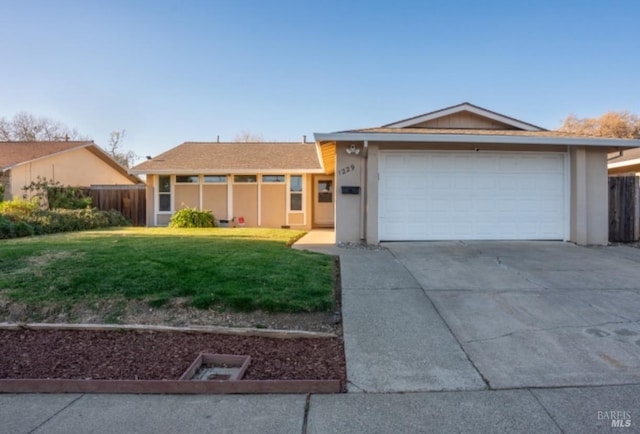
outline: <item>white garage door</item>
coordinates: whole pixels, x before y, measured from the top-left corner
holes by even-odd
[[[379,162],[379,234],[380,240],[470,240],[565,239],[567,193],[565,189],[565,153],[476,152],[415,151],[381,151]]]

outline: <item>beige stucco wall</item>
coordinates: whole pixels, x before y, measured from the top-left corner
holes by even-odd
[[[427,150],[473,150],[477,147],[481,150],[503,151],[566,152],[567,148],[563,146],[518,146],[461,144],[452,145],[448,144],[417,144],[369,143],[366,162],[366,182],[361,183],[363,152],[358,156],[346,154],[346,148],[352,144],[338,142],[336,156],[336,240],[344,242],[357,242],[361,240],[360,225],[365,224],[366,243],[379,243],[378,230],[378,159],[380,150],[388,149]],[[569,153],[569,200],[568,236],[569,240],[581,244],[608,244],[608,201],[606,155],[606,150],[598,148],[574,148]],[[362,184],[367,187],[360,193],[366,201],[366,219],[361,217],[359,196],[341,194],[341,187],[347,185],[357,186]],[[354,170],[347,173],[341,173],[340,169],[354,165]],[[356,144],[361,150],[364,144],[361,142]]]
[[[583,245],[606,245],[608,241],[608,177],[606,164],[607,158],[606,149],[596,148],[574,147],[570,152],[570,241]]]
[[[83,148],[52,156],[18,166],[11,169],[11,193],[14,198],[23,196],[24,192],[22,188],[33,181],[37,181],[37,176],[59,182],[64,185],[89,187],[94,184],[110,185],[115,184],[133,185],[132,180],[117,171],[87,149]]]
[[[278,228],[286,224],[286,184],[261,184],[260,213],[260,226],[274,228]]]
[[[228,199],[227,192],[228,188],[226,184],[206,184],[202,186],[202,208],[205,210],[211,211],[216,220],[224,220],[228,219]]]
[[[146,211],[147,218],[147,226],[155,226],[155,189],[156,175],[148,174],[146,177],[146,195],[145,193],[147,212]]]
[[[175,184],[173,200],[174,200],[174,210],[178,210],[186,208],[191,208],[200,209],[199,185],[180,184]]]
[[[361,151],[359,155],[351,154],[346,154],[346,150],[352,143],[341,142],[337,143],[336,152],[335,195],[335,203],[336,208],[335,219],[336,242],[360,242],[363,222],[361,218],[361,202],[365,193],[363,180],[364,174],[363,144],[359,142],[358,147]],[[360,194],[342,194],[342,187],[346,186],[351,186],[360,187]],[[377,178],[377,166],[375,171],[370,173],[370,175]],[[375,193],[370,191],[369,195],[377,194],[377,189]],[[376,233],[377,231],[377,217],[376,219]],[[370,214],[366,218],[371,219]]]
[[[243,217],[245,221],[244,226],[249,227],[258,227],[258,188],[257,184],[233,184],[233,213],[236,220],[236,224],[239,224],[239,218]]]
[[[278,228],[287,225],[293,229],[311,229],[313,202],[313,176],[306,173],[303,177],[303,212],[288,212],[288,183],[233,183],[233,177],[229,177],[229,184],[175,184],[175,176],[171,175],[172,183],[172,205],[174,212],[185,207],[190,207],[211,211],[217,220],[235,217],[237,226],[239,217],[244,217],[245,221],[244,227],[261,227]],[[147,225],[152,226],[166,226],[172,214],[156,212],[155,204],[157,192],[156,186],[158,175],[147,175],[147,206],[148,212]],[[229,201],[229,192],[231,192],[231,201]],[[260,220],[257,219],[260,212]]]

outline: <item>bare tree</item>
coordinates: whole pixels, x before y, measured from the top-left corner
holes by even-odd
[[[58,121],[45,117],[37,117],[31,114],[24,112],[19,112],[10,121],[0,117],[0,140],[5,141],[49,141],[72,140],[88,140],[87,136],[82,136],[77,130],[72,129]]]
[[[253,133],[249,130],[243,130],[241,133],[237,134],[234,138],[234,142],[242,142],[246,143],[253,142],[265,142],[264,138],[261,134],[257,133]]]
[[[573,114],[566,117],[559,131],[561,131],[589,136],[640,139],[640,117],[637,115],[628,111],[613,111],[604,114],[598,118],[579,118]]]
[[[127,151],[122,148],[122,143],[126,134],[126,130],[115,130],[111,132],[107,151],[116,161],[125,167],[129,168],[134,164],[135,160],[139,159],[139,156],[130,150]]]

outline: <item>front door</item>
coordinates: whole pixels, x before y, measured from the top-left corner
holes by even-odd
[[[314,181],[314,226],[319,227],[334,227],[334,202],[335,198],[334,183],[333,177],[329,176],[315,176]]]

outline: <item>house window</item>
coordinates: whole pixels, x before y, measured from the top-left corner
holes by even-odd
[[[253,183],[257,182],[257,175],[234,175],[234,182],[237,183]]]
[[[195,175],[177,175],[176,178],[176,183],[199,183],[199,176]]]
[[[290,211],[302,211],[302,190],[302,175],[290,175]]]
[[[171,212],[171,177],[167,175],[163,175],[159,177],[158,197],[159,207],[159,211],[164,212]]]
[[[204,175],[204,183],[226,183],[227,181],[227,176],[225,175]]]
[[[265,183],[281,183],[285,182],[285,176],[283,175],[263,175],[262,178],[262,182]]]

